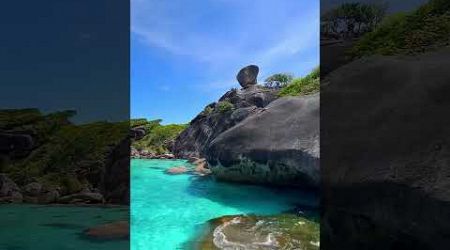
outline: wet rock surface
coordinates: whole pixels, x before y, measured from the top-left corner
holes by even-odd
[[[319,229],[319,223],[309,219],[288,214],[282,214],[275,216],[245,216],[241,215],[220,217],[209,221],[206,228],[207,232],[200,242],[197,247],[202,250],[219,249],[234,249],[257,250],[286,249],[300,249],[311,250],[319,249],[320,244]]]

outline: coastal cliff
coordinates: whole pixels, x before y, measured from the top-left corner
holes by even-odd
[[[1,110],[0,115],[0,202],[61,203],[93,204],[106,203],[129,204],[129,161],[130,141],[128,137],[129,129],[128,122],[119,122],[115,123],[99,122],[78,125],[70,123],[70,118],[76,113],[72,111],[66,111],[48,114],[42,114],[38,109],[18,109],[14,110]]]

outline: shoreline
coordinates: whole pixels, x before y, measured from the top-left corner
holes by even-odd
[[[2,202],[1,204],[0,202],[0,206],[5,205],[28,205],[47,206],[52,207],[56,206],[63,207],[89,207],[108,208],[131,208],[130,204],[124,205],[126,204],[80,204],[60,203],[40,203],[20,202]]]

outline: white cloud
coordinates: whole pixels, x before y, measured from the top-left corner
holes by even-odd
[[[205,1],[199,5],[197,0],[190,2],[198,5],[186,5],[187,1],[178,1],[132,0],[132,8],[131,31],[144,43],[150,46],[162,49],[171,55],[188,57],[192,61],[203,65],[206,75],[214,76],[214,81],[199,83],[204,87],[214,89],[222,89],[236,86],[235,75],[240,67],[250,64],[258,64],[261,69],[260,77],[272,73],[276,70],[291,69],[295,66],[302,66],[317,63],[318,59],[314,62],[308,61],[299,57],[308,50],[317,49],[319,41],[319,9],[307,12],[299,7],[299,1],[265,1],[258,4],[241,1]],[[206,9],[200,9],[204,4]]]

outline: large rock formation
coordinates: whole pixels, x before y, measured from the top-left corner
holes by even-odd
[[[239,90],[233,89],[224,94],[217,103],[212,103],[205,107],[204,111],[199,114],[190,122],[190,126],[179,135],[171,148],[172,152],[179,158],[200,157],[204,157],[206,148],[211,141],[223,132],[237,124],[252,114],[256,113],[261,110],[277,98],[277,90],[266,88],[256,85],[247,86],[248,87]]]
[[[20,158],[25,156],[29,154],[35,145],[35,143],[31,135],[22,133],[14,133],[0,132],[0,154],[5,154],[12,158]]]
[[[361,59],[342,67],[331,73],[329,78],[322,81],[321,130],[321,149],[322,204],[325,209],[322,218],[322,239],[321,246],[327,249],[447,249],[450,244],[450,147],[450,71],[450,49],[444,49],[437,52],[412,56],[399,56],[387,57],[377,56]]]
[[[107,164],[102,176],[100,176],[100,182],[98,186],[101,192],[105,198],[105,201],[109,203],[114,203],[129,204],[130,200],[130,147],[131,143],[129,138],[125,138],[117,145],[113,149],[106,159]]]
[[[278,90],[255,85],[258,72],[258,66],[251,65],[244,68],[238,73],[237,78],[243,88],[239,90],[233,89],[224,94],[217,103],[210,104],[196,117],[190,122],[190,126],[177,137],[172,150],[178,158],[202,157],[206,158],[213,173],[218,179],[230,181],[265,184],[313,187],[317,187],[319,182],[319,94],[301,97],[292,97],[278,98]]]
[[[265,109],[258,112],[221,134],[211,142],[207,150],[206,154],[209,165],[214,175],[219,179],[231,181],[267,184],[300,186],[317,187],[319,182],[319,94],[309,96],[299,97],[287,97],[278,99],[269,104]]]

